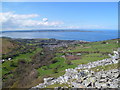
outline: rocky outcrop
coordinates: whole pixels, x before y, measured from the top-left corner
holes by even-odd
[[[74,69],[70,68],[72,69],[68,69],[64,70],[67,72],[64,75],[57,78],[44,78],[44,83],[42,83],[32,88],[45,88],[47,86],[55,84],[62,84],[64,83],[69,85],[69,87],[80,88],[118,88],[120,83],[119,78],[120,78],[120,74],[118,69],[112,69],[107,71],[103,71],[95,72],[90,70],[90,68],[96,67],[98,66],[102,66],[111,64],[115,64],[118,63],[119,59],[119,53],[116,51],[114,51],[114,56],[111,55],[111,58],[106,59],[97,61],[82,65],[82,64],[77,67]]]

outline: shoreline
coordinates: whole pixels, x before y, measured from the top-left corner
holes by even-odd
[[[104,32],[100,30],[61,30],[59,29],[55,30],[51,30],[45,29],[47,30],[24,30],[12,31],[13,30],[9,31],[1,31],[2,33],[13,32]]]
[[[77,41],[90,42],[99,42],[109,40],[113,40],[120,39],[119,37],[117,38],[109,39],[103,40],[93,41],[81,40],[76,40],[66,39],[62,39],[50,38],[18,38],[6,37],[3,36],[1,37],[0,38],[8,38],[16,40],[14,39],[18,40],[16,39],[27,40],[49,40],[53,39],[56,40],[69,41]]]

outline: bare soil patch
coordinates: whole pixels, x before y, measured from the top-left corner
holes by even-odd
[[[64,57],[68,60],[77,60],[81,58],[80,56],[74,55],[67,55]]]

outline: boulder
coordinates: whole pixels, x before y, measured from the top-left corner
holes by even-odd
[[[108,76],[106,74],[102,74],[101,77],[101,79],[104,79]]]
[[[96,77],[90,77],[89,79],[91,83],[97,82],[96,81]]]
[[[108,87],[106,83],[102,83],[101,86],[103,88],[108,88]]]
[[[87,87],[92,83],[88,80],[84,80],[82,84]]]
[[[110,88],[118,88],[118,84],[115,84],[111,83],[109,87]]]
[[[101,84],[99,82],[95,82],[95,88],[101,88]]]

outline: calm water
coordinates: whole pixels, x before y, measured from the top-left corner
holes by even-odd
[[[98,41],[112,39],[118,38],[118,31],[116,30],[101,30],[101,32],[6,32],[2,33],[1,37],[2,36],[14,38],[25,38],[29,39],[34,38],[53,38],[63,40],[78,40],[93,41]]]

